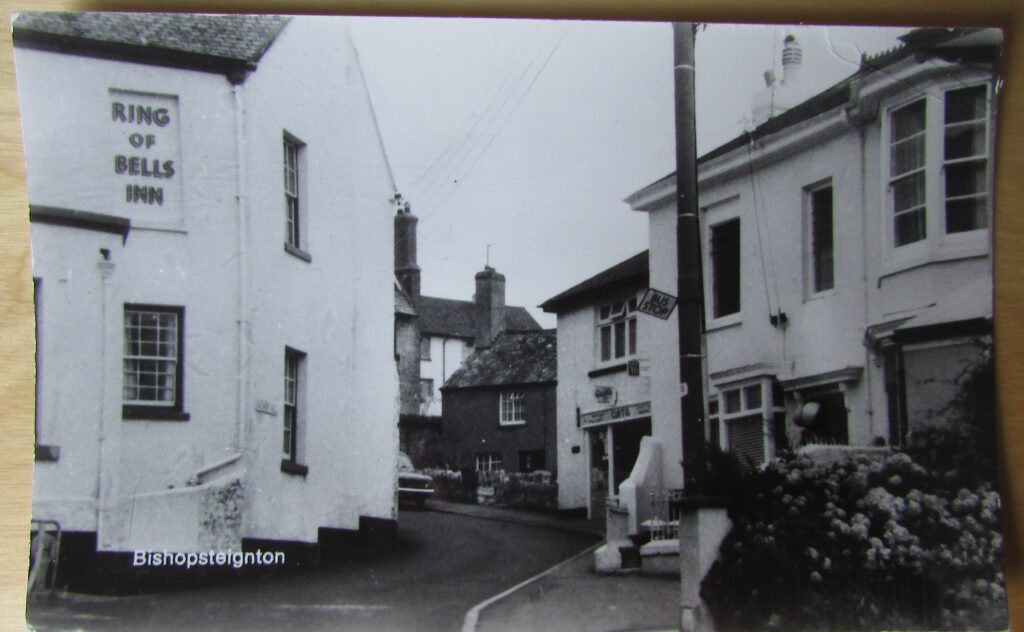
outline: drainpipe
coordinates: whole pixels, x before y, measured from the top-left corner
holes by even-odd
[[[247,191],[247,168],[245,126],[245,103],[242,78],[232,79],[232,93],[234,101],[234,121],[236,144],[236,194],[238,266],[239,285],[237,300],[238,349],[237,364],[237,413],[234,446],[236,452],[241,452],[244,448],[246,417],[249,397],[248,388],[250,358],[248,350],[249,331],[248,308],[249,270],[248,260],[249,250],[249,213]]]
[[[704,468],[704,417],[702,340],[704,328],[704,308],[701,242],[697,198],[696,146],[694,84],[694,44],[696,25],[691,23],[674,23],[675,114],[676,140],[677,216],[676,236],[679,312],[680,373],[682,384],[681,410],[684,486],[689,493],[698,494],[702,491],[701,474]]]
[[[110,511],[117,493],[117,478],[120,425],[112,418],[114,411],[109,408],[107,369],[108,360],[109,332],[108,313],[111,300],[111,289],[110,278],[114,272],[115,264],[107,259],[105,252],[104,257],[98,264],[101,280],[101,307],[100,384],[100,414],[97,492],[98,509],[97,514],[97,550],[101,550],[110,543],[111,534],[106,533],[106,514]]]

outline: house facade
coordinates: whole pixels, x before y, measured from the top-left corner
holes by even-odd
[[[505,305],[505,276],[488,265],[474,276],[475,292],[472,301],[425,296],[421,292],[421,269],[417,262],[417,234],[418,220],[407,203],[400,207],[394,219],[395,271],[397,282],[395,305],[396,318],[395,349],[401,384],[400,445],[417,465],[433,464],[440,465],[443,458],[437,447],[443,414],[441,388],[475,350],[489,348],[493,340],[506,330],[537,331],[541,327],[525,308]]]
[[[59,524],[67,548],[94,552],[243,550],[266,543],[312,550],[333,536],[371,527],[393,531],[396,513],[397,379],[392,353],[391,180],[356,53],[342,21],[310,18],[123,14],[20,14],[13,25],[26,153],[37,314],[37,415],[33,518]]]
[[[635,493],[642,478],[648,490],[682,487],[678,361],[658,352],[658,348],[678,349],[678,324],[675,310],[664,320],[640,311],[645,292],[650,287],[671,291],[674,281],[667,264],[655,270],[650,264],[656,250],[652,248],[612,267],[542,303],[543,310],[557,314],[558,352],[557,420],[558,432],[559,508],[564,510],[585,509],[590,517],[603,515],[607,497],[627,496],[635,504]],[[658,251],[660,257],[674,256],[674,250],[656,221],[651,224],[651,242],[665,247]],[[628,481],[640,462],[637,478]]]
[[[556,440],[556,335],[552,330],[535,331],[506,331],[499,335],[490,346],[473,352],[442,388],[444,402],[443,431],[439,445],[448,462],[458,469],[471,467],[478,471],[534,472],[540,469],[557,473]]]
[[[781,449],[813,444],[902,445],[916,424],[940,421],[964,368],[984,358],[992,330],[992,173],[999,32],[991,29],[918,29],[903,37],[901,47],[862,61],[861,70],[826,91],[790,105],[767,113],[755,99],[755,128],[698,159],[705,306],[708,439],[758,465]],[[631,195],[626,202],[674,231],[675,175],[668,176]],[[791,36],[784,47],[783,67],[799,65],[798,44]]]

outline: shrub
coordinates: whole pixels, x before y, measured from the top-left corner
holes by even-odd
[[[997,425],[995,410],[995,374],[991,350],[986,344],[982,349],[983,361],[965,367],[957,381],[958,391],[943,412],[940,420],[914,420],[907,449],[917,462],[940,475],[952,493],[964,486],[997,485],[998,467]]]
[[[475,481],[466,481],[461,472],[444,469],[428,469],[421,470],[433,479],[436,498],[452,502],[476,503],[476,486]]]
[[[900,451],[877,454],[857,454],[842,462],[819,464],[804,456],[770,464],[765,470],[750,472],[740,491],[733,496],[729,511],[734,526],[723,542],[718,560],[703,581],[702,595],[724,629],[883,629],[942,628],[1001,629],[1006,627],[1006,606],[1002,560],[998,494],[986,483],[947,494],[946,482]]]

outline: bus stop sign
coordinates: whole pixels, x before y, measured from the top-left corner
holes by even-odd
[[[654,316],[663,320],[667,320],[677,304],[677,298],[649,287],[645,293],[638,308],[638,311]]]

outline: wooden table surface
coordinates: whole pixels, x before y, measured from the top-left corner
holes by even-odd
[[[1018,0],[826,0],[637,0],[631,3],[614,0],[399,0],[344,0],[332,2],[231,1],[207,2],[61,2],[54,0],[1,0],[5,22],[0,42],[0,301],[0,399],[8,409],[0,424],[0,481],[0,584],[0,630],[24,630],[24,593],[26,584],[32,457],[34,354],[31,271],[22,143],[14,81],[9,15],[16,10],[125,10],[235,12],[405,14],[432,15],[488,15],[527,17],[793,23],[998,26],[1005,29],[1006,39],[997,149],[996,232],[996,342],[1008,575],[1012,622],[1024,622],[1024,570],[1020,556],[1024,538],[1024,469],[1019,460],[1024,452],[1024,416],[1018,409],[1024,405],[1024,365],[1015,355],[1024,345],[1024,325],[1018,323],[1024,301],[1024,275],[1019,271],[1024,260],[1024,214],[1017,209],[1024,204],[1024,151],[1019,144],[1024,137],[1024,4]]]

